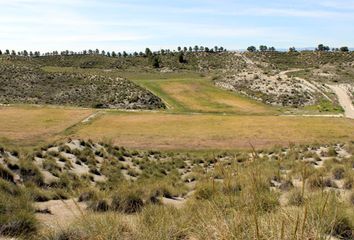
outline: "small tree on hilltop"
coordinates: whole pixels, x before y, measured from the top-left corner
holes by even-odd
[[[268,50],[268,47],[264,45],[260,45],[259,49],[260,49],[261,52],[264,52]]]
[[[297,52],[296,48],[294,47],[290,47],[289,50],[289,52]]]
[[[320,51],[329,51],[330,49],[330,47],[328,46],[324,46],[323,44],[319,44],[317,49],[315,50]]]
[[[199,51],[199,46],[197,45],[194,47],[194,51],[197,52]]]
[[[148,58],[149,57],[152,55],[152,51],[148,48],[146,48],[145,50],[145,54]]]
[[[251,46],[247,48],[247,51],[250,52],[256,52],[256,50],[257,50],[255,46]]]
[[[340,50],[342,52],[349,52],[349,48],[345,46],[343,47],[341,47]]]
[[[179,46],[177,49],[179,53],[182,49],[180,46]]]

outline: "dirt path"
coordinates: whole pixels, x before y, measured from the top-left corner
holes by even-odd
[[[320,93],[328,100],[332,102],[331,98],[326,95],[319,87],[307,80],[303,78],[297,77],[294,78],[299,81],[300,81],[310,89],[315,92],[319,92]],[[290,73],[297,72],[305,69],[290,69],[292,70],[288,70],[280,72],[279,75],[284,78],[288,77],[287,74]]]
[[[345,115],[347,118],[351,118],[354,119],[354,107],[351,100],[350,96],[348,92],[343,85],[329,85],[327,86],[333,90],[333,91],[337,96],[340,104],[343,108],[345,111]]]
[[[298,116],[305,117],[317,117],[334,118],[340,118],[345,116],[342,114],[314,114],[310,115],[312,114],[303,114],[297,115],[295,114],[289,115],[284,114],[279,116],[292,117],[300,117]]]
[[[96,111],[98,112],[95,112],[83,120],[82,121],[81,123],[87,123],[94,119],[96,117],[103,112],[99,111]]]

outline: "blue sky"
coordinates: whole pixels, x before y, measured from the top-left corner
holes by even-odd
[[[278,48],[299,47],[314,47],[320,42],[330,46],[354,46],[354,0],[214,0],[113,0],[0,0],[0,49],[33,50],[49,51],[56,50],[78,50],[99,48],[111,51],[139,51],[149,47],[155,50],[162,48],[169,48],[173,49],[179,46],[189,46],[200,45],[212,47],[216,45],[225,47],[232,50],[243,49],[250,45],[258,46],[262,44]]]

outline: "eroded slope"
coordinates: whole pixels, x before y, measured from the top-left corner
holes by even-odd
[[[19,103],[41,104],[70,105],[85,107],[114,108],[125,109],[150,109],[165,108],[164,103],[157,97],[150,92],[130,81],[125,79],[94,75],[86,75],[75,73],[47,73],[37,68],[15,65],[2,65],[0,68],[0,103],[4,104]]]

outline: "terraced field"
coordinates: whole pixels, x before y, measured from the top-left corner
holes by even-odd
[[[216,88],[210,79],[205,77],[187,78],[180,78],[160,79],[136,80],[137,83],[147,88],[162,98],[168,103],[166,104],[175,111],[180,112],[220,113],[247,114],[273,114],[277,112],[275,108],[266,105],[228,91]]]

